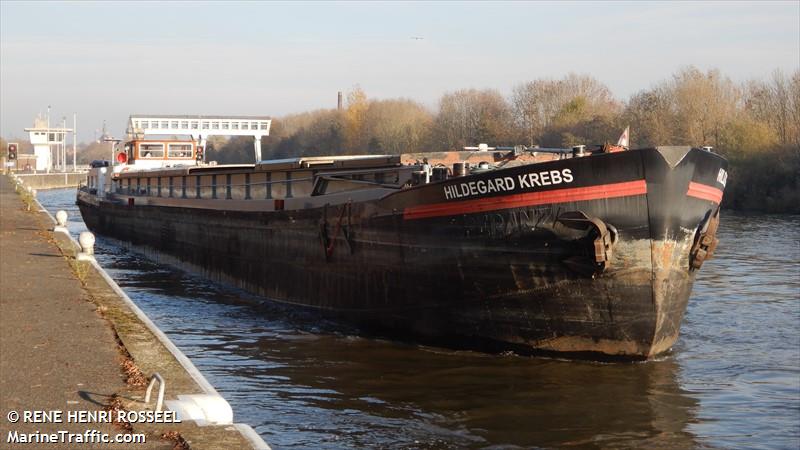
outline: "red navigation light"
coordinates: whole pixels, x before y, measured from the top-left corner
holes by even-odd
[[[116,158],[119,163],[124,164],[127,162],[127,155],[125,152],[121,152],[117,154]]]
[[[196,151],[196,159],[197,161],[201,161],[205,158],[203,156],[204,150],[205,149],[201,146],[197,146]]]
[[[17,158],[17,148],[18,148],[16,143],[9,143],[7,148],[8,152],[8,160],[16,160]]]

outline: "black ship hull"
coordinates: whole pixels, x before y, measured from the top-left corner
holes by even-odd
[[[524,351],[645,359],[669,349],[677,338],[697,268],[713,251],[714,232],[725,179],[726,161],[704,150],[666,147],[567,159],[491,171],[401,190],[374,200],[342,203],[294,210],[259,211],[153,206],[95,199],[87,192],[79,192],[78,204],[88,228],[174,260],[216,280],[231,283],[276,301],[312,307],[335,315],[370,330],[426,341],[441,341]]]

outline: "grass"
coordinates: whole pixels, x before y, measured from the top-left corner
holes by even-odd
[[[86,261],[79,261],[73,258],[65,256],[73,272],[78,279],[82,285],[85,285],[90,269],[90,263]]]
[[[26,189],[22,188],[19,192],[21,199],[25,205],[27,211],[31,211],[36,203],[35,197],[29,192]]]

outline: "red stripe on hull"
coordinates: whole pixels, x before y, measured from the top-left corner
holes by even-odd
[[[723,195],[722,190],[714,187],[694,182],[690,182],[686,195],[692,197],[704,200],[708,200],[720,205]]]
[[[611,198],[640,195],[647,194],[647,186],[645,180],[634,181],[584,187],[562,189],[550,191],[518,194],[497,197],[479,198],[471,200],[416,206],[405,208],[404,213],[404,219],[408,220],[491,211],[521,207]]]

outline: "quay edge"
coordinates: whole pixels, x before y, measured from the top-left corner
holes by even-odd
[[[220,395],[194,365],[127,295],[96,261],[86,262],[90,267],[82,282],[91,300],[103,311],[101,315],[106,319],[125,350],[146,377],[158,372],[166,382],[166,400],[173,399],[178,395],[199,394],[214,396]],[[255,450],[269,450],[269,445],[248,425],[239,423],[199,426],[189,419],[179,424],[169,424],[166,428],[179,431],[191,448],[226,450],[232,448],[251,448]],[[54,233],[54,241],[65,256],[72,257],[80,250],[80,246],[74,238],[64,233]],[[131,392],[123,392],[121,398],[128,397],[122,403],[130,410],[149,409],[143,402],[142,388],[128,388]],[[134,424],[133,432],[142,432],[158,437],[164,430],[164,425]],[[47,216],[55,226],[57,220],[34,198],[40,213]]]

